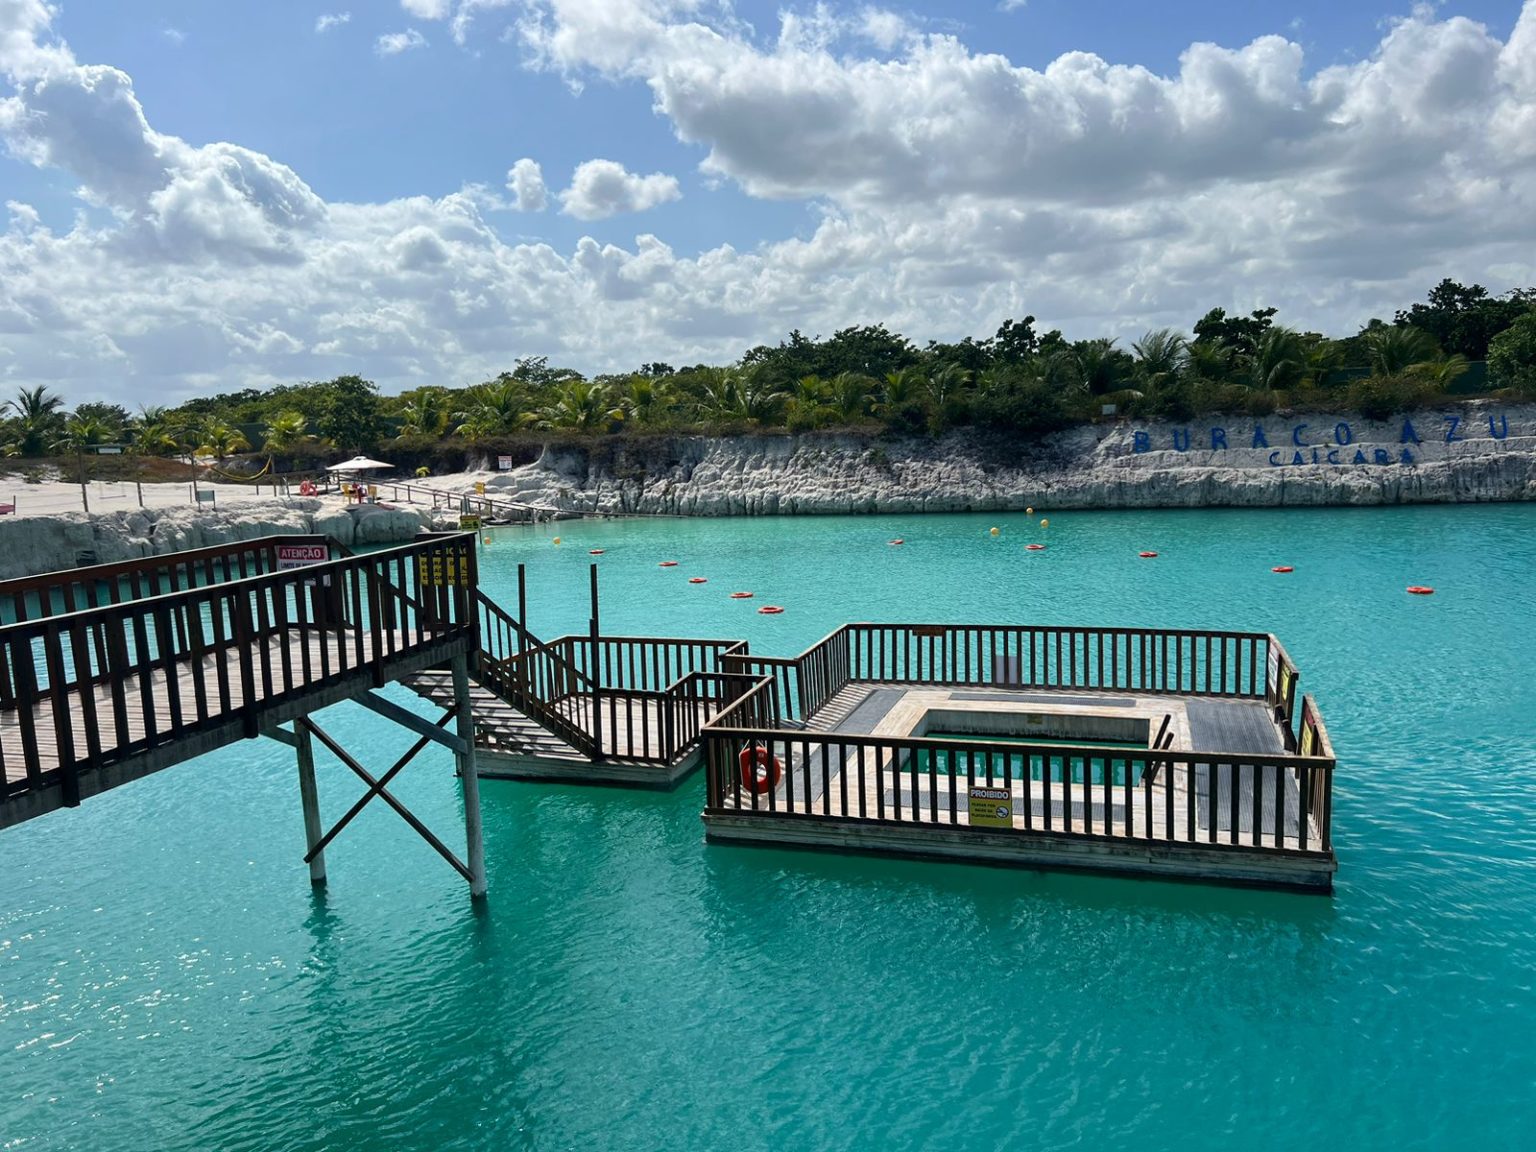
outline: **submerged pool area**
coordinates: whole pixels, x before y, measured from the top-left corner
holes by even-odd
[[[997,515],[563,523],[551,530],[499,529],[480,554],[482,581],[503,603],[516,602],[516,563],[528,563],[530,626],[545,637],[586,629],[588,549],[600,548],[605,633],[747,638],[754,653],[797,654],[852,620],[1269,630],[1280,636],[1324,710],[1339,762],[1333,836],[1340,863],[1332,898],[900,859],[705,844],[701,774],[668,793],[486,780],[481,787],[491,895],[483,906],[395,814],[372,805],[329,852],[329,889],[310,891],[291,749],[250,741],[0,833],[1,1145],[22,1149],[775,1149],[1170,1147],[1504,1148],[1524,1146],[1536,1121],[1528,1087],[1536,1081],[1536,885],[1536,675],[1536,507],[1507,505],[1335,510],[1051,513],[1047,551],[1028,552],[1040,519]],[[433,749],[397,783],[400,797],[432,827],[463,827],[451,755]],[[389,761],[411,743],[350,704],[323,713],[325,728],[372,762]],[[326,757],[317,784],[328,819],[343,814],[363,786]],[[390,688],[390,698],[428,714],[411,692]]]

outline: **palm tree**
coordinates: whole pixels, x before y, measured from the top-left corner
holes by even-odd
[[[465,394],[465,405],[457,416],[461,423],[457,431],[461,435],[472,438],[490,437],[510,434],[527,427],[533,419],[526,406],[527,394],[525,385],[509,377],[471,387]],[[425,423],[416,426],[425,429]]]
[[[174,454],[180,446],[172,422],[163,406],[142,406],[137,418],[127,430],[132,436],[132,452],[144,456],[159,456]]]
[[[868,418],[874,402],[876,386],[874,379],[861,373],[845,371],[836,375],[829,383],[831,403],[840,424],[856,424]]]
[[[1366,330],[1361,336],[1373,374],[1387,376],[1400,375],[1416,365],[1432,361],[1439,355],[1439,349],[1433,337],[1421,330],[1410,326],[1382,325]]]
[[[753,421],[763,424],[775,424],[790,394],[776,385],[770,373],[762,370],[743,370],[735,368],[706,368],[694,374],[695,392],[693,402],[696,418],[705,421]]]
[[[200,454],[211,455],[220,462],[228,456],[238,452],[249,451],[251,446],[245,436],[237,429],[213,417],[200,428],[197,450]]]
[[[1300,334],[1293,329],[1275,325],[1266,330],[1256,346],[1250,367],[1250,386],[1259,391],[1276,391],[1294,388],[1301,382],[1306,370],[1308,359],[1308,350]]]
[[[1097,396],[1119,391],[1123,388],[1132,362],[1126,354],[1115,348],[1116,341],[1112,338],[1098,338],[1082,342],[1075,347],[1075,357],[1081,386],[1091,395]]]
[[[1227,382],[1233,374],[1233,352],[1227,344],[1216,340],[1197,340],[1187,344],[1185,350],[1185,368],[1188,375],[1195,379],[1219,383]]]
[[[12,414],[11,442],[7,447],[8,454],[26,456],[40,456],[58,435],[64,420],[62,413],[63,399],[49,391],[46,386],[40,385],[30,389],[19,389],[17,395],[1,409]]]
[[[1182,374],[1187,358],[1188,342],[1184,336],[1169,328],[1149,331],[1132,345],[1138,368],[1149,389],[1155,390],[1174,381]]]
[[[828,383],[816,374],[808,374],[794,381],[786,391],[786,422],[792,430],[823,428],[831,422],[835,415],[828,402]]]
[[[56,451],[79,453],[98,446],[114,442],[117,430],[103,419],[94,416],[74,414],[64,422],[62,433],[54,445]]]
[[[875,409],[878,414],[886,416],[920,400],[926,394],[928,381],[925,373],[918,367],[905,367],[886,373],[879,387]]]
[[[284,411],[275,415],[265,429],[265,439],[264,446],[268,452],[285,452],[313,438],[306,433],[307,419],[302,413],[295,411]]]
[[[632,375],[626,379],[619,397],[619,404],[626,420],[638,427],[648,427],[663,423],[670,414],[676,402],[676,392],[666,379],[640,375]]]
[[[1470,367],[1468,358],[1459,353],[1448,356],[1443,355],[1410,366],[1409,373],[1443,391],[1468,371]]]
[[[439,436],[444,432],[449,420],[446,390],[436,387],[423,387],[415,392],[403,405],[400,411],[402,423],[397,436]]]
[[[943,364],[926,378],[926,389],[932,412],[933,427],[937,431],[961,416],[964,398],[971,384],[972,379],[971,372],[962,365],[951,361]]]
[[[608,389],[603,385],[580,379],[566,381],[556,390],[552,401],[538,410],[538,425],[545,428],[569,429],[589,433],[603,431],[613,424],[623,420],[624,412],[612,403]]]

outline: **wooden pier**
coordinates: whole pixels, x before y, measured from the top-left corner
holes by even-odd
[[[475,584],[473,536],[432,536],[364,556],[335,556],[323,537],[280,537],[111,565],[96,565],[0,585],[0,605],[11,622],[0,627],[0,827],[73,806],[101,792],[243,739],[266,735],[296,748],[312,878],[324,880],[323,847],[370,799],[379,798],[397,809],[482,894],[485,886],[468,687],[469,666],[478,654],[478,622],[471,599]],[[419,734],[413,754],[432,741],[455,751],[465,795],[467,851],[462,861],[387,793],[387,782],[411,757],[377,779],[312,720],[314,711],[350,699]],[[316,738],[369,784],[364,798],[329,835],[321,833],[312,771]],[[449,710],[436,725],[374,693],[382,685],[431,667],[446,667],[454,684]]]
[[[756,677],[756,686],[704,729],[707,795],[703,816],[710,841],[944,857],[976,862],[1098,871],[1327,892],[1337,865],[1331,843],[1333,752],[1315,703],[1297,695],[1298,673],[1277,639],[1268,634],[1117,629],[855,624],[843,627],[794,660],[730,657],[727,667]]]

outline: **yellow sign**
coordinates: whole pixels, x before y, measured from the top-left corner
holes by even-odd
[[[468,562],[463,560],[456,554],[435,554],[418,556],[418,583],[423,586],[468,586]]]
[[[1315,754],[1316,738],[1316,732],[1311,724],[1304,722],[1302,730],[1299,752],[1303,756],[1311,756]]]
[[[486,487],[485,482],[479,481],[474,484],[475,494],[481,496],[485,495]]]
[[[478,531],[481,526],[481,517],[474,515],[461,515],[459,519],[459,528],[464,531]]]
[[[974,827],[1013,828],[1012,796],[1007,789],[973,786],[969,788],[968,805],[969,824]]]

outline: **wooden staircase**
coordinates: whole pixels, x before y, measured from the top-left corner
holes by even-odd
[[[582,765],[588,763],[588,758],[483,685],[472,681],[470,695],[478,746],[490,752],[538,760]],[[451,673],[444,669],[430,669],[405,678],[403,682],[420,696],[442,707],[449,707],[454,699]],[[495,776],[495,768],[488,762],[481,775]]]

